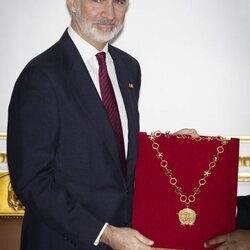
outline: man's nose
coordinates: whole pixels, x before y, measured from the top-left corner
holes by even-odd
[[[115,17],[115,11],[113,2],[108,2],[108,0],[104,7],[103,14],[103,15],[106,19],[113,20]]]

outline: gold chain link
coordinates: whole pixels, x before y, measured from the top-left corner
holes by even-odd
[[[224,153],[224,147],[228,142],[229,140],[225,138],[219,136],[215,137],[210,136],[204,137],[193,137],[188,135],[180,134],[174,135],[170,135],[169,132],[163,133],[160,131],[155,131],[148,136],[149,138],[152,142],[152,147],[156,152],[156,156],[160,161],[160,166],[165,169],[165,175],[169,177],[169,184],[175,187],[175,191],[180,197],[180,201],[186,204],[186,207],[189,207],[190,203],[191,203],[195,202],[196,198],[196,194],[197,196],[201,191],[201,187],[205,185],[207,181],[207,179],[211,174],[212,169],[215,167],[219,159],[219,155],[223,153]],[[156,142],[156,139],[160,137],[160,136],[164,135],[167,137],[174,136],[179,139],[190,139],[196,141],[206,140],[209,141],[216,140],[220,141],[221,145],[219,145],[216,149],[216,153],[217,154],[213,155],[211,162],[208,165],[208,169],[203,173],[203,177],[198,180],[198,186],[194,187],[193,192],[193,194],[187,195],[183,194],[183,188],[177,185],[178,180],[177,179],[173,174],[173,170],[168,167],[168,161],[164,158],[164,154],[160,151],[160,147],[159,143]]]

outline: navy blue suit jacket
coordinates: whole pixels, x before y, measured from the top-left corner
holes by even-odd
[[[236,223],[237,229],[248,230],[250,230],[250,195],[246,196],[239,196],[237,202],[237,206],[238,210],[237,214]]]
[[[133,194],[134,176],[134,171],[137,155],[137,134],[139,127],[138,101],[141,75],[138,62],[128,54],[110,45],[109,51],[113,59],[118,80],[128,118],[128,132],[127,181],[122,174],[115,136],[101,100],[78,51],[66,31],[58,42],[46,51],[31,61],[25,68],[19,77],[14,88],[9,108],[8,135],[7,147],[10,176],[15,191],[19,198],[26,208],[22,232],[21,250],[110,249],[101,242],[97,248],[92,245],[105,222],[119,227],[130,226]],[[129,87],[129,83],[133,83],[133,88]]]

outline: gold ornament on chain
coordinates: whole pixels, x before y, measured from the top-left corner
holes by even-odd
[[[180,220],[181,225],[186,226],[193,226],[196,220],[197,214],[194,210],[189,207],[191,203],[195,202],[197,196],[201,191],[201,187],[205,185],[207,181],[206,179],[211,175],[213,169],[216,165],[219,160],[219,155],[224,153],[224,147],[228,142],[227,138],[219,137],[210,137],[212,136],[204,137],[194,137],[187,135],[182,134],[172,135],[171,136],[169,132],[163,133],[159,131],[155,131],[155,132],[148,136],[152,143],[152,147],[156,152],[156,156],[160,161],[160,166],[165,169],[165,175],[169,178],[169,182],[175,189],[175,191],[179,197],[180,202],[185,203],[186,208],[180,210],[178,214],[179,222]],[[212,157],[212,159],[208,166],[207,170],[204,170],[203,177],[199,179],[198,184],[193,190],[193,194],[187,195],[183,194],[182,187],[177,185],[177,178],[173,174],[173,170],[168,167],[168,161],[164,157],[164,153],[160,151],[160,145],[156,141],[156,139],[163,135],[167,137],[174,136],[179,139],[190,139],[196,141],[206,140],[209,141],[216,140],[220,141],[220,145],[216,149],[216,153]]]

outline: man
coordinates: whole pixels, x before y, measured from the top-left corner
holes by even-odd
[[[249,250],[250,248],[250,196],[240,196],[239,198],[238,196],[237,207],[237,216],[236,223],[238,230],[235,231],[227,234],[216,237],[215,238],[210,240],[206,243],[205,242],[205,247],[208,248],[213,246],[217,244],[222,244],[216,249],[221,250]]]
[[[106,43],[117,35],[122,28],[129,0],[67,0],[67,5],[72,17],[71,26],[56,44],[30,62],[25,68],[16,82],[9,108],[8,139],[8,158],[11,181],[18,196],[26,208],[23,224],[21,250],[111,249],[150,249],[153,242],[134,230],[130,229],[134,179],[134,170],[137,153],[137,134],[139,127],[138,101],[140,85],[140,68],[138,62],[129,55]],[[110,92],[103,94],[101,83],[103,79]],[[116,119],[111,114],[108,106],[111,100]],[[95,55],[102,51],[102,60]],[[110,91],[109,77],[114,87]],[[124,163],[124,154],[126,154],[126,162]],[[111,99],[106,100],[105,94]]]
[[[138,62],[128,54],[106,43],[117,35],[122,28],[129,0],[67,0],[67,5],[72,17],[71,25],[56,44],[30,62],[25,68],[16,82],[9,108],[8,137],[8,159],[11,181],[18,196],[26,208],[23,223],[21,249],[26,250],[117,249],[151,249],[152,241],[130,228],[134,181],[134,171],[137,155],[137,134],[139,126],[138,102],[141,76]],[[183,130],[179,133],[197,134],[195,131]]]

